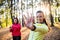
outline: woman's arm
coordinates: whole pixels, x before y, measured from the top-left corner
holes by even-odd
[[[20,31],[21,29],[21,24],[19,24],[19,26],[17,30]]]
[[[13,30],[11,26],[10,28],[10,32],[14,31]]]
[[[46,33],[49,31],[48,25],[47,27],[45,24],[41,26],[37,26],[32,24],[27,24],[27,27],[33,31],[37,32]]]
[[[48,31],[48,26],[45,25],[41,26],[35,26],[33,22],[33,19],[31,18],[29,19],[26,21],[25,20],[26,27],[32,30],[33,31],[38,32],[47,33]],[[46,28],[45,29],[45,27],[46,27]]]
[[[13,23],[10,27],[10,32],[13,32]]]
[[[35,30],[32,30],[36,32],[47,33],[49,29],[47,28],[49,27],[44,24],[41,25],[43,26],[34,26],[35,28]]]

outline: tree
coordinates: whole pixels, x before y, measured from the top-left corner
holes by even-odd
[[[0,6],[2,6],[4,1],[6,0],[0,0]]]
[[[0,15],[1,15],[5,12],[4,11],[2,8],[0,11]]]

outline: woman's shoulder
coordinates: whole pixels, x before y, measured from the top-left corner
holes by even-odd
[[[14,26],[14,24],[11,25]]]
[[[44,22],[43,24],[39,23],[34,23],[36,24],[32,24],[37,27],[40,26],[47,27],[47,26]]]
[[[36,23],[32,25],[40,26],[43,24],[40,23]]]
[[[21,25],[19,22],[18,25]]]
[[[20,25],[22,24],[18,23],[19,26],[22,26]]]

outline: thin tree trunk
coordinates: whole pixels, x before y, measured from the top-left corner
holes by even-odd
[[[12,14],[12,0],[11,1],[11,17],[13,23]]]

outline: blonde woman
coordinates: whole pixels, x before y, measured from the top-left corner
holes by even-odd
[[[48,27],[48,25],[45,19],[44,14],[42,11],[37,11],[36,16],[37,23],[32,23],[34,22],[33,18],[29,18],[25,23],[27,28],[29,28],[31,30],[30,33],[28,40],[43,40],[43,39],[45,35],[50,29],[50,27]]]

